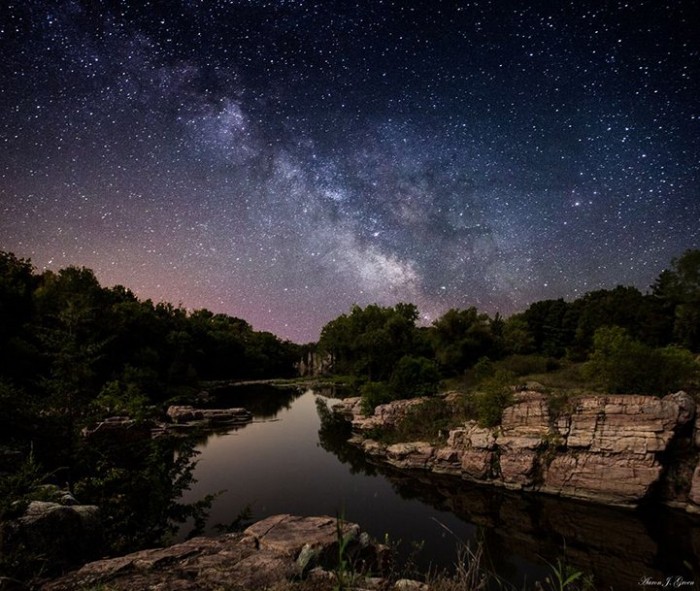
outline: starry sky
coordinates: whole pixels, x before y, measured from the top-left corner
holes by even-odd
[[[575,298],[591,290],[623,284],[646,288],[683,250],[700,247],[700,22],[695,0],[566,1],[256,0],[6,0],[0,10],[0,248],[32,260],[39,271],[74,265],[91,267],[103,285],[124,284],[140,297],[243,317],[255,327],[298,342],[317,340],[321,326],[356,304],[414,302],[428,323],[452,306],[510,315],[543,298]]]

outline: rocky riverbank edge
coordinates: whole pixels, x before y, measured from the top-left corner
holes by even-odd
[[[87,589],[108,589],[112,591],[133,591],[137,589],[157,589],[161,591],[204,591],[225,590],[250,591],[264,589],[313,589],[317,591],[336,588],[359,591],[364,590],[424,591],[427,587],[420,582],[404,579],[393,581],[374,574],[385,572],[389,565],[389,548],[372,540],[358,525],[327,516],[302,517],[285,514],[272,516],[257,522],[241,532],[214,537],[199,537],[167,547],[145,550],[120,557],[90,562],[79,569],[42,586],[41,591],[83,591]]]
[[[580,395],[569,400],[564,410],[554,411],[547,394],[534,390],[515,392],[512,403],[503,410],[500,425],[491,428],[481,427],[474,421],[467,421],[447,433],[443,442],[411,441],[390,444],[382,443],[376,433],[395,427],[407,414],[428,399],[422,398],[396,401],[378,406],[370,417],[363,415],[360,398],[349,398],[333,406],[334,413],[352,424],[353,435],[349,442],[360,448],[370,459],[405,470],[418,470],[450,475],[481,484],[501,486],[509,489],[545,493],[615,506],[632,507],[651,501],[661,502],[696,514],[700,513],[700,422],[694,398],[682,391],[660,398],[637,395]],[[458,404],[460,394],[453,392],[442,395],[446,402]]]

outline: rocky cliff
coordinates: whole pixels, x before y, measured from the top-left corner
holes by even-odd
[[[412,441],[386,445],[369,437],[379,428],[395,425],[420,399],[401,401],[379,406],[371,417],[363,417],[358,398],[347,399],[334,408],[351,421],[355,435],[351,440],[374,458],[403,469],[418,469],[453,475],[475,482],[499,485],[511,489],[538,491],[614,505],[634,506],[647,499],[655,497],[693,512],[700,512],[700,425],[693,398],[682,392],[659,398],[635,395],[584,395],[569,400],[565,410],[554,413],[547,395],[536,391],[524,391],[514,394],[514,402],[503,411],[501,424],[494,428],[483,428],[472,420],[448,432],[445,443],[440,444],[424,441]]]

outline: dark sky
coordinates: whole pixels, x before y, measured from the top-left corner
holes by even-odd
[[[355,2],[290,0],[45,1],[4,1],[0,14],[0,248],[32,260],[38,269],[90,266],[104,285],[124,284],[140,297],[240,316],[259,328],[299,342],[316,340],[321,326],[355,304],[415,302],[428,322],[452,306],[508,315],[541,298],[574,298],[590,290],[622,284],[647,288],[662,269],[687,248],[700,248],[700,27],[695,0],[535,2],[499,0],[466,2],[365,0]]]

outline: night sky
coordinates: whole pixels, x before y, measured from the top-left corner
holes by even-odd
[[[700,247],[700,21],[695,0],[535,2],[502,0],[469,2],[362,0],[357,2],[290,0],[46,1],[5,0],[0,11],[0,248],[30,259],[39,270],[76,265],[92,268],[103,285],[125,284],[140,297],[240,316],[256,327],[299,342],[317,340],[321,326],[356,304],[414,302],[428,323],[451,306],[511,314],[542,298],[575,298],[588,291],[623,284],[647,289],[659,272],[686,249]]]

